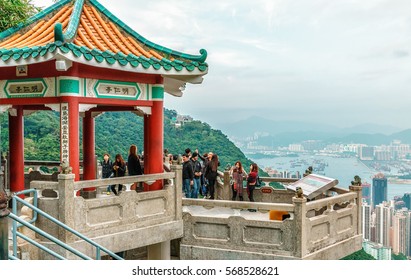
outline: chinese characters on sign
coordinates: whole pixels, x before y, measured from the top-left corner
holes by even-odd
[[[139,92],[136,85],[121,84],[117,84],[99,83],[97,89],[98,95],[102,97],[126,97],[131,98],[136,97]]]
[[[31,95],[35,95],[42,94],[44,90],[44,84],[40,81],[34,81],[32,82],[12,83],[10,83],[8,89],[8,93],[13,96],[16,95],[22,95],[26,94]]]
[[[61,106],[61,115],[60,113],[61,121],[61,160],[67,162],[69,162],[69,118],[68,103],[62,103]]]

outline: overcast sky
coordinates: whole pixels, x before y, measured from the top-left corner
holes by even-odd
[[[370,122],[394,125],[403,128],[411,128],[411,2],[407,0],[252,0],[209,0],[205,1],[185,0],[158,0],[154,1],[140,0],[98,0],[101,4],[141,35],[153,42],[183,52],[195,54],[202,48],[208,51],[209,72],[201,85],[188,85],[182,98],[166,95],[165,107],[204,121],[217,128],[223,122],[229,122],[257,115],[275,120],[300,120],[333,124],[343,127]],[[46,7],[52,4],[52,0],[33,0],[34,5]]]

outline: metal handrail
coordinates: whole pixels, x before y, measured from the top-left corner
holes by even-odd
[[[22,224],[37,233],[45,237],[51,241],[57,244],[65,249],[82,258],[91,260],[91,258],[87,256],[66,244],[49,234],[41,230],[29,223],[20,218],[16,215],[14,213],[10,213],[9,216],[13,221],[13,227],[12,231],[13,235],[13,256],[17,256],[17,236],[21,237],[21,233],[17,232],[15,225],[18,222]],[[28,241],[28,238],[32,241],[30,243],[40,248],[53,255],[60,259],[66,259],[58,254],[53,252],[49,249],[44,249],[44,247],[39,247],[37,242],[29,238],[25,236],[24,240]]]
[[[27,189],[29,190],[24,190],[16,193],[13,195],[20,195],[33,194],[33,206],[37,208],[38,202],[38,192],[34,189]],[[12,200],[12,214],[13,212],[16,216],[17,214],[17,204],[13,197]],[[37,212],[35,211],[33,211],[33,216],[32,220],[29,221],[30,224],[33,224],[37,219]],[[17,226],[17,228],[22,226],[21,224]]]
[[[96,247],[96,259],[101,259],[101,251],[118,260],[124,260],[121,257],[102,246],[73,229],[41,210],[35,206],[27,202],[23,199],[17,196],[19,195],[34,191],[36,194],[36,190],[26,190],[19,192],[15,193],[12,198],[13,202],[13,212],[9,215],[13,220],[12,228],[13,240],[13,257],[17,256],[17,236],[21,237],[21,234],[17,232],[17,228],[22,225],[17,225],[17,222],[25,226],[48,239],[67,250],[78,256],[83,259],[92,259],[79,251],[62,242],[58,239],[51,235],[32,225],[35,220],[34,218],[28,222],[23,220],[17,216],[17,209],[16,205],[18,201],[19,202],[33,210],[34,213],[36,213],[36,220],[37,218],[37,214],[39,214],[61,227],[85,241],[95,247]],[[39,244],[35,240],[27,241],[28,237],[23,239],[40,248],[44,250],[43,245]],[[47,247],[45,251],[60,259],[64,259],[65,258],[54,252],[52,253]],[[37,196],[35,196],[35,205],[37,205]]]

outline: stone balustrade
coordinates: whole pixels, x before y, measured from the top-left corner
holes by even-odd
[[[191,199],[183,199],[184,236],[180,243],[180,259],[339,259],[360,249],[362,238],[360,231],[361,215],[358,201],[361,201],[361,190],[351,190],[351,192],[337,188],[333,188],[333,196],[323,196],[308,203],[306,198],[291,197],[291,202],[281,203],[260,203]],[[270,220],[271,211],[287,212],[291,216],[283,220]]]
[[[72,174],[60,174],[57,182],[31,182],[31,188],[36,188],[40,192],[39,207],[56,218],[114,252],[124,251],[137,248],[154,246],[175,240],[180,259],[338,259],[361,249],[361,187],[352,186],[347,190],[336,187],[310,201],[303,197],[297,197],[293,191],[286,189],[275,189],[269,186],[270,182],[293,183],[294,179],[263,178],[264,186],[255,190],[255,199],[260,202],[238,201],[231,201],[231,189],[228,183],[230,178],[225,174],[219,185],[223,200],[188,199],[182,198],[182,174],[180,165],[172,165],[172,172],[167,173],[75,182]],[[75,194],[83,189],[92,187],[105,189],[107,185],[119,184],[130,185],[136,181],[148,185],[158,180],[163,180],[165,186],[162,190],[142,192],[126,191],[117,196],[102,195],[92,199],[85,199]],[[40,216],[36,225],[88,255],[93,255],[92,248],[65,231],[56,227]],[[274,218],[273,213],[288,213],[282,219]],[[40,238],[43,244],[53,247],[48,241]],[[48,259],[46,255],[40,255],[39,259]],[[53,248],[60,253],[59,248]],[[68,253],[68,259],[73,257]]]
[[[173,166],[173,172],[165,173],[107,179],[103,179],[74,182],[74,174],[60,174],[57,182],[47,182],[35,181],[31,182],[31,188],[37,189],[40,194],[38,204],[39,208],[53,216],[62,222],[103,246],[114,252],[119,252],[141,247],[159,244],[182,237],[183,228],[181,204],[182,194],[181,183],[181,166]],[[155,191],[139,192],[126,190],[118,196],[102,196],[92,199],[86,199],[75,195],[78,190],[91,187],[104,188],[108,185],[119,184],[130,185],[135,182],[139,182],[149,185],[158,180],[165,181],[163,189]],[[66,231],[56,226],[40,215],[35,225],[88,255],[93,255],[95,249]],[[51,244],[46,240],[39,236],[40,240],[60,253],[65,254],[55,245]],[[39,258],[44,259],[50,258],[45,254]],[[68,259],[72,257],[71,253],[67,255]]]

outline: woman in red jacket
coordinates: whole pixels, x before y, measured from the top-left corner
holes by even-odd
[[[254,202],[253,193],[254,190],[257,182],[258,174],[258,167],[256,163],[252,163],[250,167],[250,173],[248,174],[247,181],[247,191],[249,199],[249,201]]]

